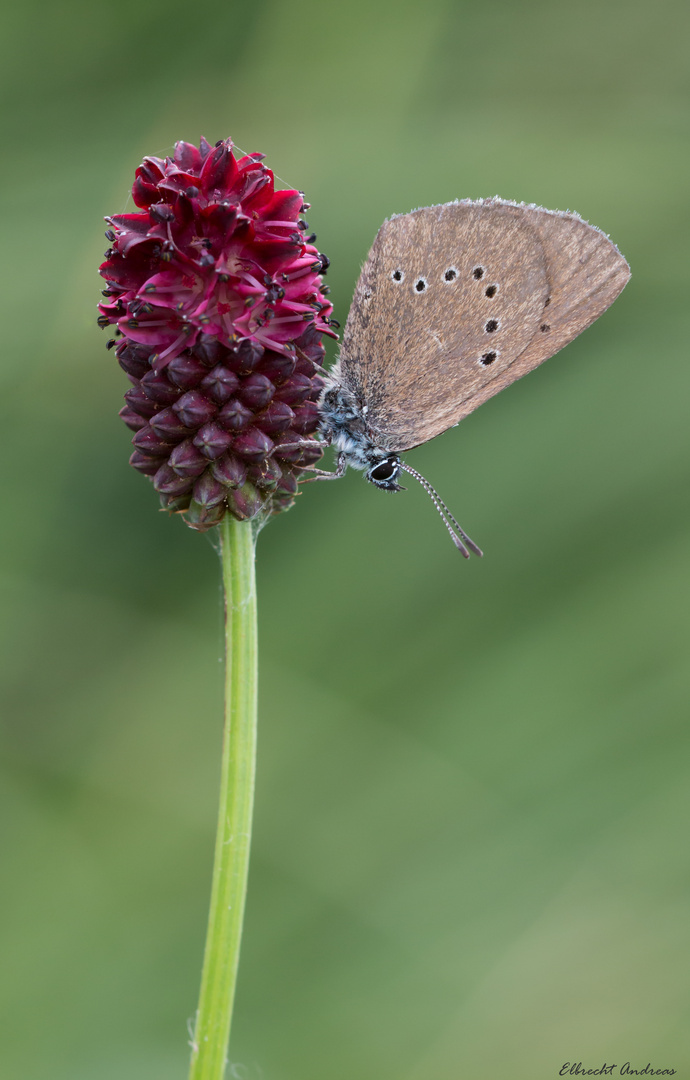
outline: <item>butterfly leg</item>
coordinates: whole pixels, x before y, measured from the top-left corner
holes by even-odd
[[[316,448],[322,452],[331,444],[326,442],[321,442],[316,439],[296,438],[294,442],[282,443],[277,444],[270,453],[269,456],[279,454],[281,450],[290,452],[299,451],[312,451]],[[309,468],[309,466],[301,465],[300,468]]]
[[[302,479],[302,483],[320,480],[327,480],[341,478],[345,473],[347,466],[345,453],[338,453],[336,470],[332,473],[325,470],[316,469],[315,467],[305,467],[305,471],[311,471],[315,475]]]

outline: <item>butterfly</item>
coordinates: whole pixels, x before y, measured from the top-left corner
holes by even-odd
[[[628,264],[608,236],[576,215],[494,198],[456,201],[390,217],[380,228],[359,277],[336,365],[329,373],[319,404],[321,437],[339,452],[335,473],[313,469],[315,480],[339,478],[348,466],[365,471],[366,480],[387,491],[402,491],[397,481],[403,470],[418,480],[430,496],[462,555],[483,554],[464,532],[433,487],[398,455],[436,437],[474,411],[478,406],[556,353],[596,320],[614,301],[631,277]]]

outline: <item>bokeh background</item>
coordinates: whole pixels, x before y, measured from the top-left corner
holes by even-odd
[[[221,725],[221,606],[218,560],[210,542],[160,513],[150,484],[127,466],[129,434],[116,415],[126,382],[95,323],[105,213],[122,212],[141,156],[167,153],[176,139],[233,137],[244,151],[262,150],[285,184],[306,190],[341,323],[371,240],[384,216],[436,201],[492,195],[576,210],[610,234],[630,261],[634,278],[614,307],[567,350],[408,459],[437,486],[486,556],[465,564],[418,486],[391,499],[352,474],[338,484],[308,486],[295,507],[260,535],[261,730],[256,828],[230,1076],[266,1080],[532,1080],[555,1077],[565,1062],[673,1068],[690,1077],[688,870],[688,509],[687,8],[680,0],[458,3],[447,0],[239,2],[30,0],[5,6],[0,77],[4,94],[2,434],[2,758],[1,1075],[29,1080],[184,1080],[188,1021],[195,1009],[209,891]]]

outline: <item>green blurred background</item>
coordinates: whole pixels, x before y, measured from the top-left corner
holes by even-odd
[[[383,217],[429,203],[494,194],[577,211],[609,233],[632,264],[633,280],[611,311],[559,356],[408,459],[433,482],[486,554],[483,561],[460,560],[421,489],[390,499],[352,474],[338,484],[313,486],[259,538],[261,736],[255,837],[230,1076],[247,1080],[551,1080],[566,1061],[690,1070],[688,942],[688,574],[687,145],[687,7],[678,0],[550,3],[355,2],[95,2],[5,4],[0,77],[4,91],[3,286],[2,760],[1,1075],[24,1080],[185,1080],[188,1018],[194,1015],[209,891],[221,725],[221,604],[217,558],[209,541],[160,513],[150,484],[127,466],[130,435],[116,416],[126,382],[95,323],[105,214],[122,211],[141,156],[167,153],[176,139],[233,137],[245,151],[262,150],[285,184],[305,189],[342,323],[361,262]]]

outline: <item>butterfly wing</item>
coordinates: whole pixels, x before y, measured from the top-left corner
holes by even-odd
[[[367,427],[376,444],[390,451],[401,451],[428,441],[473,411],[480,404],[555,353],[588,326],[612,303],[630,277],[627,263],[607,237],[575,215],[494,200],[460,202],[421,209],[388,220],[380,229],[361,273],[345,329],[337,377],[366,409]]]

